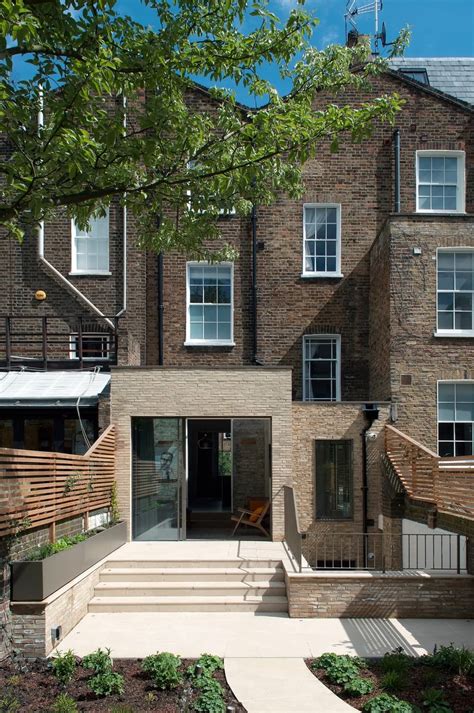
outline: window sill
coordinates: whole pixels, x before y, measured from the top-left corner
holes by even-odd
[[[68,276],[88,276],[92,277],[101,276],[110,276],[113,274],[109,271],[70,271]]]
[[[344,277],[344,273],[324,273],[303,273],[299,276],[303,279],[340,279]]]
[[[466,332],[458,331],[433,331],[433,336],[437,338],[474,338],[474,331],[464,331]]]
[[[235,342],[231,341],[209,340],[195,341],[197,340],[188,340],[184,342],[184,346],[189,347],[235,347]]]
[[[422,210],[418,209],[415,214],[426,215],[434,215],[432,216],[441,215],[468,215],[465,210]]]

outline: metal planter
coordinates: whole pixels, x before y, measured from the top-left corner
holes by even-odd
[[[127,535],[126,522],[120,522],[63,551],[41,560],[35,561],[17,561],[11,563],[11,601],[41,601],[59,589],[125,543]]]

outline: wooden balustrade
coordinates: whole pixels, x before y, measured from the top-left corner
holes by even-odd
[[[474,518],[474,457],[441,458],[435,453],[417,442],[392,426],[386,424],[385,431],[385,450],[391,465],[401,482],[406,492],[411,498],[434,504],[439,511],[466,516]]]
[[[50,540],[55,540],[55,524],[61,520],[84,516],[87,523],[89,511],[109,507],[112,487],[115,476],[115,426],[109,426],[106,430],[84,455],[74,455],[62,453],[11,449],[0,449],[0,537],[15,534],[37,527],[50,527]]]

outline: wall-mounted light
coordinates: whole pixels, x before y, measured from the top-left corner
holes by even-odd
[[[36,300],[38,301],[42,301],[46,300],[47,296],[46,292],[43,290],[37,290],[34,295]]]

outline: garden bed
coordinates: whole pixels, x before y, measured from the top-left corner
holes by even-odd
[[[50,661],[40,660],[23,664],[8,662],[0,665],[0,710],[25,713],[80,713],[84,712],[131,713],[146,713],[150,712],[171,713],[193,712],[206,713],[219,713],[219,707],[213,708],[197,704],[202,691],[196,684],[196,679],[189,674],[189,667],[197,664],[196,660],[182,660],[178,670],[182,682],[169,690],[159,690],[150,676],[142,670],[143,659],[124,659],[113,661],[113,672],[123,676],[123,694],[115,693],[105,696],[97,696],[91,689],[90,682],[95,673],[82,665],[78,657],[70,680],[62,684],[53,670]],[[235,698],[227,683],[223,669],[211,671],[210,677],[221,686],[223,700],[221,709],[224,713],[227,705],[233,706],[235,713],[245,713],[245,709]],[[66,696],[70,701],[63,701]]]
[[[306,663],[315,676],[336,694],[356,709],[368,713],[416,713],[420,711],[430,713],[472,713],[474,709],[474,653],[466,649],[458,649],[451,645],[447,647],[440,647],[434,654],[417,658],[409,656],[399,650],[388,653],[381,659],[360,659],[356,657],[325,654],[316,659],[308,659]]]

